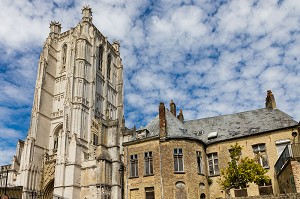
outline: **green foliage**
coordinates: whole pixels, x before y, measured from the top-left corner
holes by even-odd
[[[221,171],[221,177],[218,182],[227,193],[230,189],[235,188],[245,188],[249,186],[250,185],[248,184],[253,182],[259,185],[270,182],[270,177],[266,176],[267,170],[265,169],[253,159],[247,158],[249,157],[241,158],[241,154],[242,148],[237,142],[235,145],[231,146],[230,150],[230,154],[231,162],[229,162],[227,168]]]
[[[213,183],[213,180],[209,177],[207,177],[207,181],[209,186]]]

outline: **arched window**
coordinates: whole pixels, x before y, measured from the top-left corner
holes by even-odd
[[[67,46],[65,43],[62,48],[62,62],[63,68],[65,68],[67,56]]]
[[[102,71],[102,67],[103,55],[103,46],[99,46],[98,53],[98,68],[100,72]]]
[[[203,193],[201,193],[200,198],[201,199],[205,199],[206,197],[207,196]]]
[[[112,58],[110,54],[109,53],[107,60],[107,77],[109,80],[111,76],[110,72],[111,74],[111,64]]]
[[[57,150],[58,146],[58,134],[57,133],[53,135],[55,136],[53,137],[54,139],[53,150]]]
[[[59,134],[61,134],[62,128],[62,124],[59,125],[59,126],[55,128],[55,130],[53,134],[53,151],[56,152],[58,148],[59,138]]]

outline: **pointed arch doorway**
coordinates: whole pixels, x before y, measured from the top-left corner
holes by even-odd
[[[53,199],[54,183],[54,179],[53,179],[45,186],[44,190],[43,199]]]

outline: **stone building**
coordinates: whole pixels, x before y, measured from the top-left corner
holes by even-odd
[[[8,186],[23,186],[23,199],[35,197],[40,198],[67,198],[71,199],[80,198],[95,198],[116,199],[121,198],[121,174],[120,169],[121,165],[120,146],[122,129],[124,125],[123,118],[123,69],[118,42],[109,43],[106,37],[92,24],[92,10],[86,5],[82,10],[82,20],[73,28],[65,32],[61,32],[61,25],[57,22],[50,22],[50,33],[44,44],[40,57],[31,116],[31,123],[26,140],[18,143],[16,155],[12,164],[2,168],[2,173],[6,173],[5,169],[9,168]],[[2,177],[1,184],[5,181]]]
[[[220,171],[225,168],[230,160],[229,153],[230,146],[239,143],[243,148],[242,153],[242,157],[258,158],[259,163],[268,170],[267,174],[271,179],[271,184],[256,185],[252,184],[246,189],[239,189],[231,190],[231,196],[251,196],[283,193],[278,185],[278,177],[275,173],[274,167],[285,148],[298,140],[298,132],[299,124],[288,115],[276,108],[275,100],[271,91],[268,91],[266,101],[266,108],[254,110],[233,114],[186,121],[184,119],[182,109],[176,117],[176,104],[171,100],[169,111],[162,102],[159,106],[159,114],[149,123],[144,128],[136,130],[132,129],[128,129],[124,136],[124,163],[126,168],[125,177],[125,198],[129,199],[134,198],[143,198],[150,199],[154,198],[175,199],[189,199],[218,198],[225,197],[225,193],[217,182],[220,177]]]
[[[217,182],[221,169],[225,168],[229,160],[229,147],[237,142],[243,146],[242,156],[259,157],[259,161],[268,171],[268,175],[272,178],[271,184],[259,186],[252,184],[246,190],[242,189],[232,190],[232,196],[300,192],[300,177],[291,178],[300,168],[296,158],[300,158],[295,151],[295,144],[298,140],[299,124],[288,115],[276,108],[276,104],[272,92],[268,91],[265,108],[240,113],[186,121],[181,110],[177,116],[175,103],[171,101],[169,111],[162,102],[159,106],[159,113],[144,129],[126,129],[124,123],[123,80],[123,69],[118,42],[109,43],[106,37],[93,25],[91,8],[85,6],[82,10],[82,19],[77,26],[65,32],[61,32],[61,25],[57,22],[51,22],[49,35],[44,45],[40,58],[31,117],[31,124],[25,141],[18,140],[16,152],[11,165],[0,166],[0,186],[8,186],[13,193],[22,191],[22,199],[36,198],[97,199],[139,199],[143,198],[150,199],[156,198],[173,199],[196,199],[224,197],[225,193],[221,189]]]

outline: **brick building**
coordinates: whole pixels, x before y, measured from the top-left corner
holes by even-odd
[[[247,189],[241,189],[231,190],[231,196],[250,196],[281,193],[275,173],[274,166],[286,146],[292,143],[297,139],[298,123],[285,113],[276,108],[275,100],[271,91],[268,91],[265,108],[233,114],[200,119],[184,121],[182,109],[176,117],[176,104],[171,100],[169,111],[162,102],[159,106],[159,114],[148,124],[142,129],[136,130],[132,129],[127,131],[124,135],[124,162],[126,169],[125,176],[125,198],[157,198],[174,199],[218,198],[225,197],[225,192],[221,188],[217,181],[220,176],[221,169],[225,168],[230,160],[229,153],[229,148],[237,142],[243,147],[242,153],[242,157],[259,157],[258,160],[261,165],[268,170],[267,174],[271,179],[271,184],[258,186],[252,183]]]

